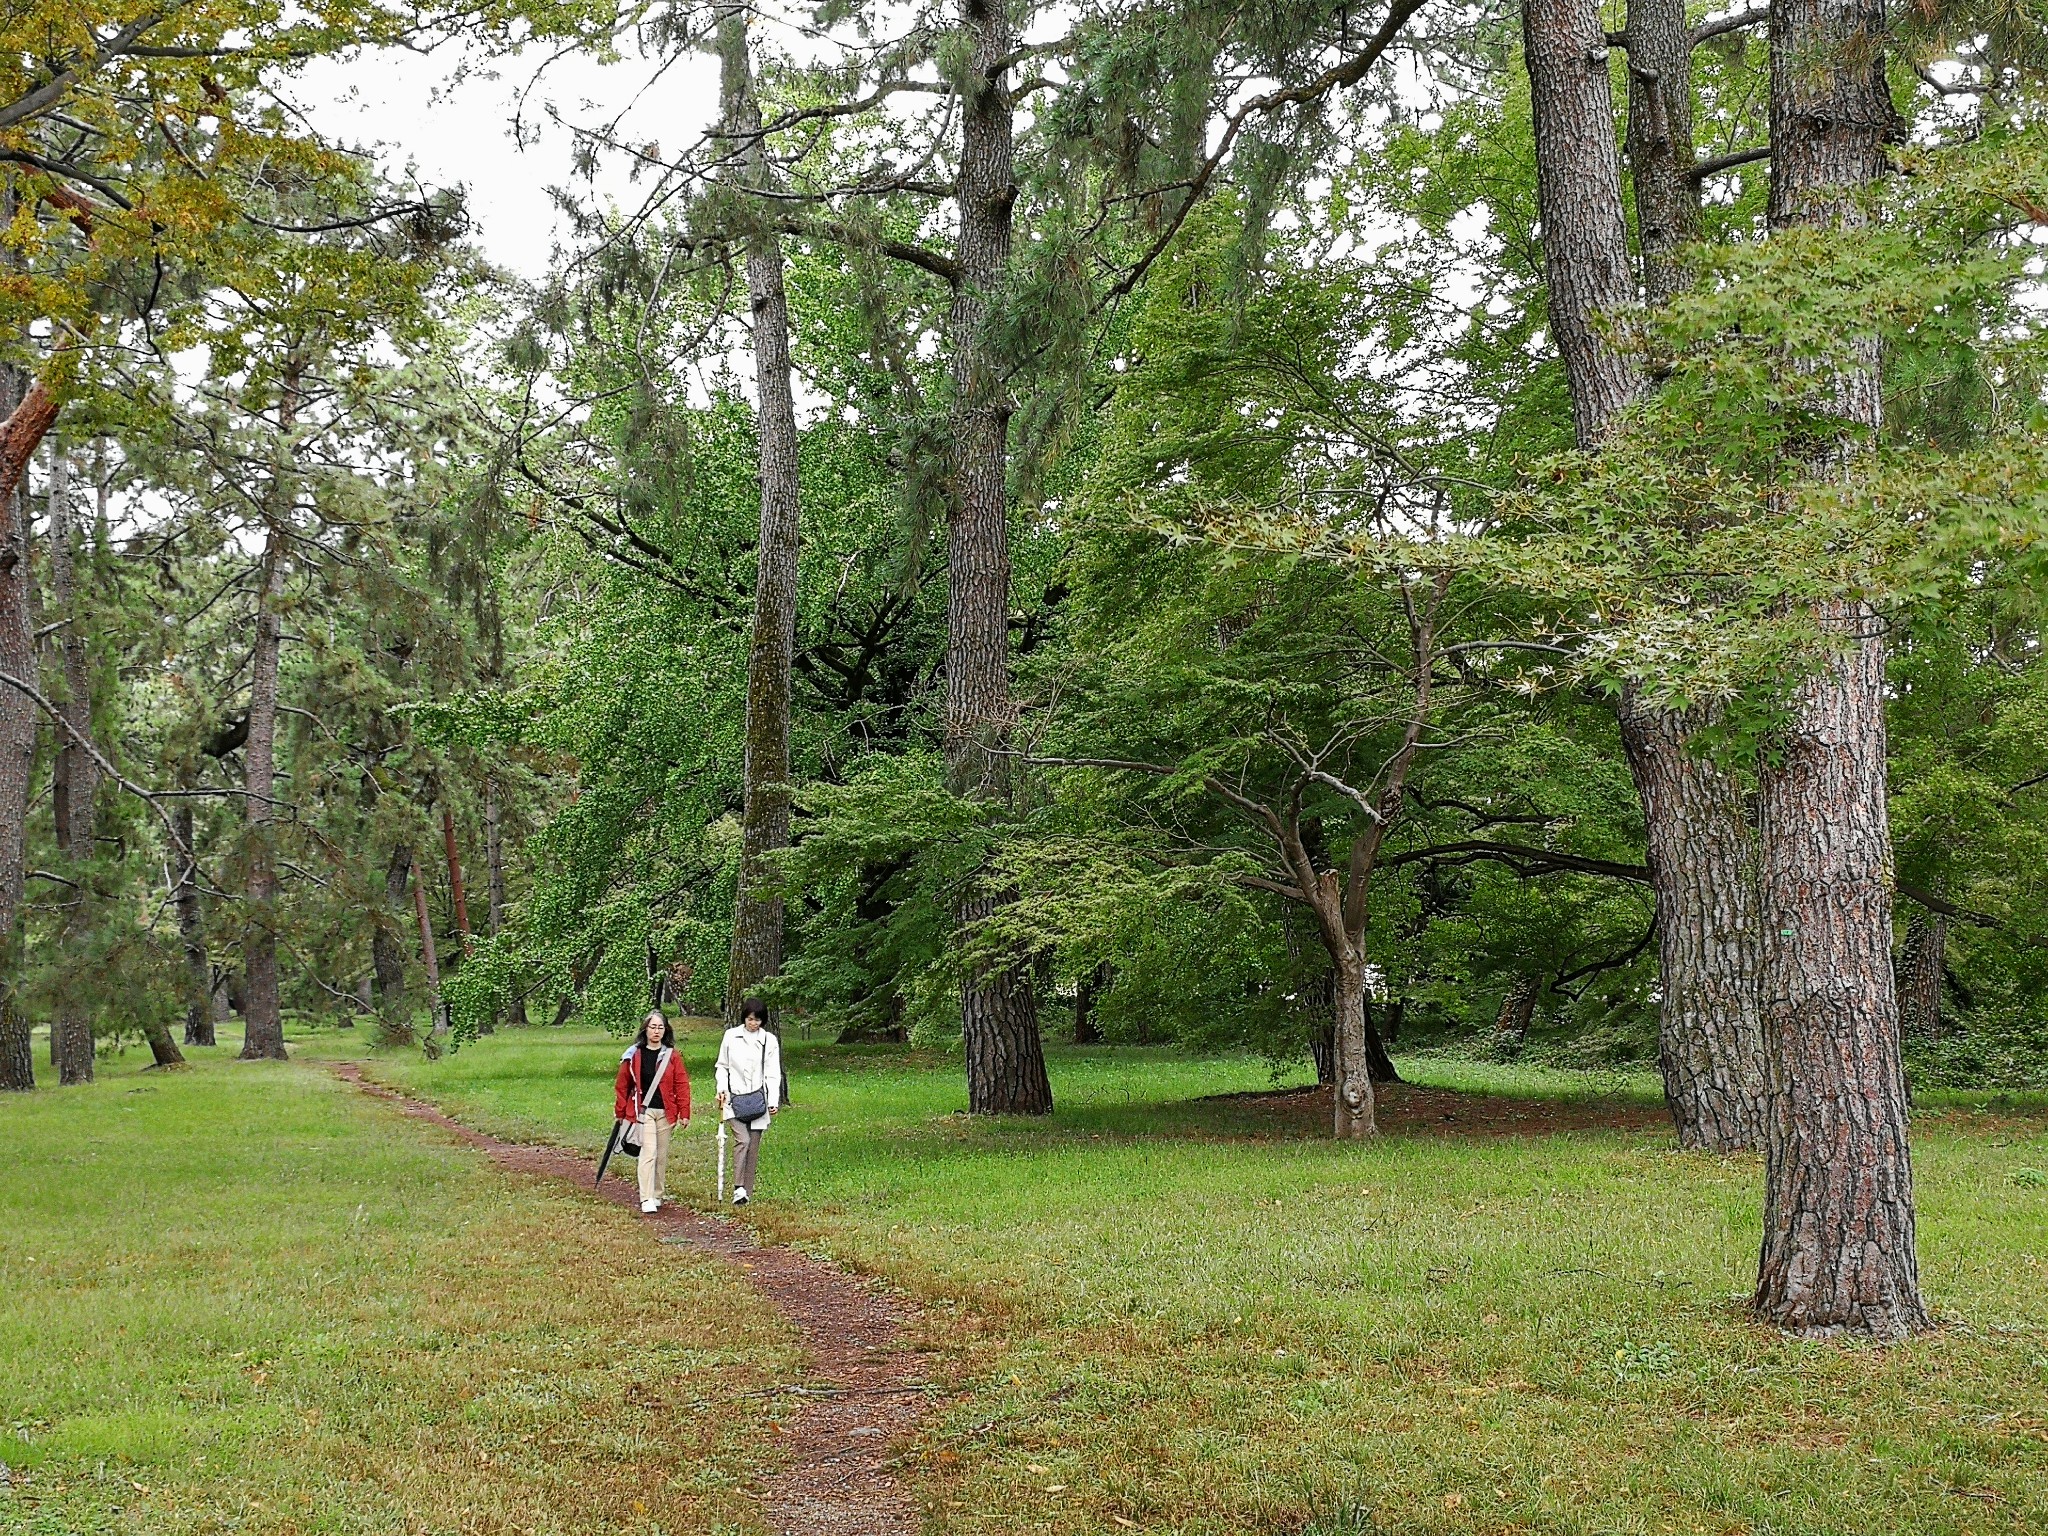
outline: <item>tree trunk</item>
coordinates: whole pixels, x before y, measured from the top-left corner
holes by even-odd
[[[1375,1095],[1366,1040],[1366,964],[1363,954],[1354,950],[1339,959],[1333,973],[1334,1077],[1333,1089],[1334,1135],[1339,1139],[1363,1139],[1376,1135]]]
[[[782,965],[784,912],[770,855],[788,845],[790,822],[789,711],[795,636],[799,534],[798,438],[794,411],[782,247],[773,233],[756,232],[747,241],[746,264],[756,381],[760,515],[755,600],[746,703],[741,852],[726,1003],[728,1023],[738,1024],[741,1004]],[[733,143],[736,180],[745,188],[766,190],[770,179],[746,38],[747,11],[736,5],[721,11],[718,30],[723,120]]]
[[[281,619],[278,606],[283,587],[285,551],[282,530],[272,525],[267,531],[261,565],[247,740],[245,744],[245,822],[248,838],[246,889],[248,909],[244,932],[245,1042],[239,1059],[286,1059],[280,1008],[276,931],[277,880],[273,845],[276,729]]]
[[[205,937],[196,859],[195,815],[188,801],[174,811],[174,827],[190,854],[180,857],[179,877],[174,896],[186,973],[187,995],[184,1043],[189,1046],[212,1046],[216,1044],[212,1003],[212,969]]]
[[[1013,162],[1013,107],[1005,79],[1013,46],[1008,9],[998,0],[959,0],[960,19],[972,38],[961,107],[962,139],[957,184],[959,269],[950,312],[953,455],[948,530],[949,593],[946,668],[946,745],[950,786],[956,794],[1007,801],[1011,775],[1006,751],[1014,714],[1010,693],[1008,620],[1010,575],[1007,480],[1007,431],[1010,409],[993,310],[1007,279],[1016,193]],[[1027,955],[971,965],[961,987],[970,1112],[1044,1114],[1053,1108]],[[1000,907],[1000,895],[982,890],[963,902],[960,927],[970,934]]]
[[[1627,155],[1634,193],[1644,292],[1652,306],[1662,305],[1689,286],[1690,274],[1680,255],[1684,246],[1700,237],[1702,223],[1698,181],[1690,174],[1694,165],[1692,43],[1684,0],[1628,0],[1626,22],[1628,77]]]
[[[1923,911],[1911,918],[1897,969],[1897,988],[1902,1037],[1935,1041],[1940,1035],[1943,978],[1947,935],[1947,919],[1941,914]]]
[[[453,914],[463,950],[467,951],[472,939],[472,932],[466,905],[466,891],[454,818],[452,809],[444,803],[442,811],[444,846],[451,887]]]
[[[1101,995],[1110,985],[1111,971],[1108,962],[1101,962],[1091,969],[1077,985],[1075,1006],[1073,1044],[1082,1046],[1100,1043],[1102,1039],[1095,1012]]]
[[[506,884],[503,849],[502,812],[495,777],[487,777],[485,785],[485,818],[488,883],[488,917],[490,934],[495,940],[503,931],[506,902]],[[528,1023],[524,990],[515,984],[507,1012],[508,1022],[522,1026]]]
[[[1630,695],[1620,706],[1622,733],[1643,806],[1658,913],[1660,948],[1660,1063],[1681,1144],[1719,1151],[1755,1145],[1761,1127],[1761,1047],[1756,1015],[1755,855],[1735,784],[1683,746],[1693,724],[1645,707]],[[1587,0],[1528,0],[1524,16],[1536,130],[1539,197],[1551,318],[1573,398],[1575,435],[1581,448],[1597,448],[1622,412],[1647,386],[1639,361],[1614,343],[1615,326],[1635,300],[1612,129],[1612,106],[1600,14]],[[1698,192],[1691,178],[1691,47],[1682,0],[1631,0],[1629,140],[1646,289],[1661,304],[1688,282],[1676,253],[1699,229]]]
[[[29,1020],[20,1012],[18,998],[22,960],[20,909],[25,883],[26,829],[37,723],[34,704],[17,689],[0,685],[0,1037],[4,1037],[0,1066],[8,1089],[26,1089],[34,1087],[32,1055],[28,1047]],[[11,484],[0,491],[0,671],[25,682],[33,681],[36,662],[32,628],[28,619],[28,508],[19,492],[20,472],[17,467]],[[15,415],[27,380],[19,371],[0,365],[0,410]]]
[[[413,880],[413,900],[420,941],[422,960],[429,994],[431,1029],[435,1037],[447,1035],[449,1027],[442,999],[440,973],[434,935],[423,878]]]
[[[1865,603],[1847,596],[1818,603],[1812,615],[1823,638],[1840,649],[1796,686],[1778,750],[1761,769],[1764,1029],[1769,1088],[1764,1226],[1755,1309],[1764,1320],[1805,1336],[1852,1330],[1891,1340],[1932,1325],[1919,1290],[1907,1104],[1891,967],[1893,866],[1886,798],[1885,647],[1881,620]],[[1771,9],[1771,225],[1859,222],[1862,193],[1888,169],[1884,146],[1898,124],[1886,81],[1884,0],[1776,0]],[[1847,361],[1834,368],[1834,402],[1846,430],[1875,431],[1883,421],[1877,343],[1846,339]],[[1847,438],[1817,447],[1808,468],[1816,475],[1840,474],[1854,449]]]
[[[1309,1041],[1309,1050],[1318,1086],[1332,1085],[1336,1080],[1336,1063],[1334,993],[1329,988],[1330,994],[1323,1016],[1312,1028]]]
[[[411,869],[411,850],[402,844],[394,847],[388,867],[385,891],[386,911],[379,914],[372,931],[372,963],[378,1011],[389,1024],[397,1025],[405,1023],[405,990],[404,953],[393,929],[397,913],[404,912]]]
[[[1615,333],[1635,301],[1635,282],[1627,244],[1603,17],[1597,0],[1524,0],[1525,63],[1530,81],[1544,265],[1552,332],[1570,381],[1576,438],[1583,446],[1597,443],[1642,390],[1642,374],[1636,359],[1615,342]]]
[[[35,1087],[32,1042],[29,1022],[14,1005],[12,994],[0,997],[0,1091],[30,1091]]]
[[[1363,1005],[1364,1021],[1364,1038],[1367,1068],[1373,1082],[1378,1086],[1402,1081],[1375,1021],[1368,992]]]
[[[158,1069],[174,1069],[186,1067],[187,1063],[169,1028],[160,1018],[146,1014],[142,1026],[146,1041],[152,1052],[153,1066]]]
[[[1755,1305],[1762,1318],[1801,1335],[1857,1330],[1890,1340],[1932,1325],[1919,1293],[1907,1104],[1890,965],[1891,906],[1889,829],[1886,822],[1882,643],[1873,638],[1876,618],[1852,600],[1829,604],[1822,617],[1836,633],[1859,633],[1846,652],[1798,686],[1780,760],[1763,773],[1764,1024],[1768,1085],[1764,1235]]]
[[[503,857],[501,811],[495,778],[487,778],[485,785],[485,821],[487,872],[487,914],[490,936],[495,938],[502,932],[506,900],[506,886]]]
[[[1518,1059],[1524,1048],[1538,993],[1538,983],[1534,976],[1523,974],[1517,976],[1500,1004],[1493,1033],[1493,1053],[1498,1060],[1507,1061]]]
[[[1659,943],[1660,985],[1659,1063],[1667,1103],[1682,1147],[1725,1154],[1762,1145],[1765,1085],[1758,982],[1760,959],[1756,839],[1744,816],[1740,783],[1688,744],[1691,735],[1710,720],[1701,710],[1683,714],[1637,708],[1632,695],[1625,695],[1620,710],[1623,743],[1644,810]]]
[[[52,432],[48,497],[51,604],[58,625],[59,687],[57,705],[62,724],[56,731],[51,792],[56,839],[75,889],[62,922],[60,944],[75,973],[84,971],[83,958],[99,907],[93,869],[98,767],[72,734],[91,739],[91,699],[87,649],[77,591],[68,453],[60,437]],[[96,1070],[91,1016],[83,1001],[67,986],[51,1018],[53,1056],[62,1085],[91,1083]]]

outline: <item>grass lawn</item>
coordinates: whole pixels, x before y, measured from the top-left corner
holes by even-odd
[[[770,1439],[769,1398],[743,1394],[792,1372],[794,1357],[772,1314],[720,1309],[734,1282],[716,1261],[661,1247],[626,1212],[499,1172],[475,1153],[304,1065],[234,1064],[226,1046],[198,1052],[192,1072],[143,1074],[147,1051],[102,1063],[96,1085],[0,1098],[0,1532],[73,1536],[87,1532],[402,1533],[740,1533],[760,1530],[736,1488]]]
[[[795,1107],[770,1134],[753,1222],[889,1278],[923,1300],[958,1394],[919,1447],[938,1531],[1081,1533],[1419,1532],[1716,1533],[2040,1532],[2048,1526],[2048,1124],[2040,1103],[1981,1105],[1953,1094],[1923,1109],[1916,1131],[1925,1285],[1947,1328],[1898,1350],[1789,1342],[1748,1325],[1739,1304],[1754,1276],[1759,1164],[1680,1155],[1654,1118],[1651,1084],[1435,1061],[1408,1064],[1424,1083],[1537,1097],[1553,1108],[1507,1123],[1525,1134],[1460,1134],[1486,1107],[1366,1145],[1335,1146],[1267,1099],[1206,1097],[1269,1087],[1261,1063],[1125,1049],[1053,1052],[1059,1112],[1050,1122],[968,1121],[953,1060],[789,1042]],[[535,1029],[492,1037],[439,1062],[391,1055],[375,1069],[490,1129],[596,1149],[606,1130],[617,1042],[597,1034]],[[703,1118],[679,1143],[675,1182],[701,1201],[711,1194],[712,1139]],[[700,1096],[708,1097],[713,1034],[684,1042]],[[363,1051],[328,1035],[315,1051]]]

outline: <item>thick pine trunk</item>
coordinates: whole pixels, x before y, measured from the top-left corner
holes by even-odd
[[[33,1057],[28,1048],[29,1021],[20,1011],[18,997],[22,958],[19,926],[25,881],[26,830],[37,723],[34,705],[17,689],[0,685],[0,1069],[7,1089],[33,1088]],[[12,483],[0,492],[0,671],[26,683],[34,680],[35,652],[28,605],[27,508],[19,492],[20,471],[17,466]],[[17,370],[0,366],[0,410],[16,416],[26,380]]]
[[[210,1047],[216,1044],[212,1003],[212,968],[205,937],[196,859],[195,817],[189,802],[179,806],[173,816],[177,834],[190,854],[179,857],[179,876],[174,897],[186,973],[187,995],[184,1034],[185,1045]]]
[[[1582,446],[1597,443],[1641,392],[1643,380],[1637,360],[1613,340],[1635,300],[1635,281],[1628,249],[1603,17],[1597,0],[1524,0],[1525,63],[1530,81],[1545,276],[1553,335],[1570,381],[1576,435]]]
[[[1337,1139],[1364,1139],[1376,1134],[1376,1099],[1367,1038],[1369,1027],[1366,1016],[1366,960],[1355,947],[1347,947],[1347,953],[1337,958],[1333,973],[1333,1133]]]
[[[950,314],[953,456],[948,530],[949,596],[946,668],[946,744],[950,786],[961,795],[1000,800],[1009,798],[1008,748],[1014,713],[1010,693],[1008,620],[1010,575],[1007,480],[1007,431],[1010,409],[992,311],[1009,272],[1014,200],[1013,109],[1005,78],[1013,46],[1008,9],[998,0],[960,0],[960,18],[971,39],[964,95],[958,201],[957,277]],[[1028,955],[970,966],[962,988],[963,1028],[971,1112],[1047,1114],[1052,1108]],[[960,926],[971,934],[1001,905],[998,894],[983,891],[963,902]]]
[[[1689,286],[1690,276],[1681,255],[1684,246],[1699,238],[1702,223],[1698,183],[1690,173],[1694,165],[1692,44],[1684,0],[1628,0],[1626,23],[1628,74],[1627,155],[1635,199],[1638,241],[1645,294],[1652,305],[1661,305]]]
[[[59,629],[57,643],[61,683],[57,704],[62,723],[56,731],[52,794],[56,839],[74,886],[60,941],[74,966],[79,966],[98,911],[97,886],[93,871],[99,768],[77,738],[92,739],[89,661],[76,582],[76,555],[71,514],[70,462],[61,438],[52,433],[48,492],[50,595]],[[92,1082],[96,1070],[91,1014],[68,987],[52,1018],[53,1053],[61,1084],[72,1085]]]
[[[1628,698],[1621,707],[1623,737],[1642,802],[1658,906],[1661,1009],[1659,1055],[1674,1123],[1682,1145],[1720,1150],[1754,1146],[1760,1134],[1761,1051],[1754,990],[1759,938],[1754,928],[1754,851],[1734,785],[1683,749],[1689,725]],[[1524,18],[1536,129],[1539,192],[1550,316],[1571,389],[1576,439],[1582,448],[1596,448],[1647,384],[1639,359],[1626,352],[1616,328],[1638,299],[1628,253],[1606,52],[1599,9],[1584,0],[1527,0]],[[1628,16],[1630,86],[1628,139],[1646,291],[1653,303],[1666,301],[1689,281],[1679,251],[1699,230],[1698,192],[1693,181],[1691,47],[1682,0],[1631,0]]]
[[[1829,605],[1820,616],[1837,635],[1856,634],[1847,651],[1798,687],[1780,761],[1763,774],[1764,1023],[1769,1092],[1764,1233],[1755,1306],[1765,1320],[1802,1335],[1854,1330],[1891,1340],[1931,1325],[1918,1285],[1908,1111],[1891,974],[1891,857],[1885,804],[1884,655],[1872,613],[1845,600]]]
[[[11,994],[0,998],[0,1091],[28,1091],[34,1089],[34,1064],[30,1023],[16,1007]]]
[[[1860,601],[1841,597],[1818,604],[1811,617],[1837,652],[1796,686],[1781,741],[1761,772],[1764,1033],[1769,1081],[1764,1232],[1755,1305],[1759,1317],[1798,1334],[1860,1331],[1892,1340],[1932,1325],[1919,1291],[1907,1103],[1891,964],[1893,867],[1886,798],[1885,647],[1881,618]],[[1771,14],[1772,225],[1859,222],[1861,195],[1888,169],[1884,146],[1897,124],[1885,77],[1883,0],[1776,0]],[[1835,407],[1846,428],[1877,429],[1882,418],[1877,344],[1849,340],[1832,376]],[[1824,443],[1810,457],[1816,475],[1842,473],[1853,447]]]
[[[735,1024],[744,999],[781,968],[785,911],[769,856],[788,845],[790,826],[789,710],[796,621],[799,538],[798,442],[791,377],[788,310],[780,239],[770,233],[757,232],[747,242],[746,264],[756,382],[760,516],[754,617],[748,664],[741,853],[726,1001],[728,1021]],[[718,36],[723,120],[733,136],[739,183],[748,188],[766,188],[768,174],[746,37],[746,12],[738,6],[721,13]]]
[[[273,846],[276,730],[281,626],[279,603],[283,588],[285,551],[282,531],[273,526],[267,532],[261,563],[244,778],[247,845],[245,885],[247,908],[243,940],[245,1040],[240,1059],[286,1059],[281,1017],[276,934],[278,884]]]
[[[1740,782],[1687,744],[1706,718],[1639,708],[1627,697],[1621,707],[1622,739],[1644,810],[1658,933],[1661,988],[1659,1062],[1668,1107],[1683,1148],[1723,1153],[1759,1147],[1763,1135],[1765,1087],[1759,992],[1760,943],[1756,837],[1745,819]]]

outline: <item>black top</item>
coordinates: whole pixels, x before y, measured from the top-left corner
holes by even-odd
[[[660,1049],[643,1046],[639,1048],[639,1076],[642,1087],[642,1110],[666,1109],[656,1076],[661,1053]]]

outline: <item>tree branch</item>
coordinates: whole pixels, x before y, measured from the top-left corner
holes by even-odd
[[[1771,146],[1765,145],[1726,154],[1699,161],[1685,175],[1696,184],[1711,177],[1739,167],[1770,158]]]
[[[1689,45],[1694,48],[1711,39],[1732,32],[1768,22],[1770,15],[1768,6],[1750,9],[1727,17],[1707,21],[1692,29],[1688,35]]]

